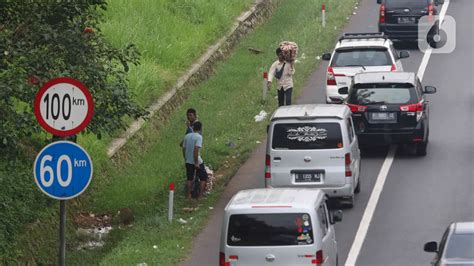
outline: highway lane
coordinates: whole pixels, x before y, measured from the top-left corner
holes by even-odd
[[[223,209],[230,198],[239,190],[248,188],[263,187],[263,160],[265,152],[264,143],[258,148],[232,179],[215,208],[209,223],[200,235],[196,238],[192,252],[187,261],[182,265],[217,265],[220,231],[222,219]],[[344,210],[344,218],[342,222],[336,225],[336,229],[339,251],[339,261],[344,262],[350,249],[359,225],[360,221],[376,179],[386,155],[386,149],[380,149],[363,155],[362,176],[362,190],[356,199],[356,204],[354,208]],[[397,176],[393,179],[392,175],[398,176],[398,172],[404,173],[404,177],[408,178],[414,172],[425,173],[416,167],[429,159],[436,150],[437,138],[434,132],[436,122],[432,121],[432,137],[429,149],[429,155],[425,158],[418,158],[410,156],[397,156],[391,170],[374,218],[378,222],[380,218],[381,209],[391,208],[390,204],[399,204],[405,208],[409,208],[414,212],[411,208],[412,203],[405,204],[406,199],[385,198],[386,193],[397,195],[391,190],[408,189],[403,183],[398,182]],[[359,257],[360,262],[356,265],[401,265],[395,260],[387,260],[394,257],[387,255],[379,256],[374,254],[385,254],[380,251],[382,246],[385,252],[390,254],[391,250],[386,250],[384,245],[385,239],[383,234],[379,235],[370,225],[369,234],[363,246],[362,252]],[[352,16],[344,32],[375,32],[377,28],[378,6],[375,0],[362,0],[356,15]],[[324,61],[313,74],[305,86],[298,103],[323,103],[325,98],[324,85],[327,65]],[[411,57],[403,60],[405,70],[417,72],[423,55],[416,47],[396,47],[403,49],[410,48]],[[416,250],[413,246],[413,257],[417,256],[417,261],[422,261],[426,256],[422,251],[422,247],[417,243]],[[403,196],[415,201],[424,196],[419,194],[402,194]],[[433,237],[420,240],[422,242],[439,238],[441,233],[437,231]],[[410,223],[418,217],[408,217],[401,215],[406,223]],[[430,64],[429,69],[430,74],[426,74],[425,81],[430,81],[432,68]],[[432,120],[436,119],[436,109],[432,107]],[[442,92],[432,97],[434,106],[436,97],[442,97]],[[396,239],[399,235],[396,231],[391,231]],[[443,85],[432,82],[431,84],[441,87]],[[443,165],[438,161],[434,161],[438,166]],[[468,142],[472,144],[472,139],[467,138]],[[452,113],[457,108],[451,108]],[[456,136],[456,143],[460,144]],[[423,231],[423,227],[417,229]],[[397,169],[394,174],[393,168]],[[418,265],[408,263],[407,265]],[[393,213],[388,209],[387,212]]]
[[[357,264],[366,266],[377,265],[428,265],[434,255],[423,251],[423,243],[433,240],[439,241],[448,224],[454,221],[474,220],[474,183],[473,178],[474,138],[472,133],[474,128],[473,108],[474,56],[474,25],[472,21],[472,12],[474,8],[474,1],[468,0],[450,1],[448,13],[457,20],[457,48],[452,54],[433,54],[426,70],[423,83],[438,87],[438,93],[430,96],[430,142],[427,155],[424,159],[402,154],[397,155],[391,169],[361,252]]]

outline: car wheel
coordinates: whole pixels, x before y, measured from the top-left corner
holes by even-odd
[[[359,192],[360,194],[360,184],[361,180],[360,182],[360,177],[359,177],[357,185],[354,191],[354,193],[358,194]]]
[[[423,143],[418,143],[416,147],[416,155],[419,156],[426,156],[427,154],[427,148],[428,142],[421,142]]]
[[[347,199],[346,207],[351,208],[355,207],[354,206],[355,200],[355,194],[351,194],[353,195],[351,196]]]

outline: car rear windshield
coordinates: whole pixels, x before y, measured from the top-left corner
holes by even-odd
[[[271,214],[241,214],[231,215],[229,220],[227,238],[227,244],[230,246],[281,246],[304,245],[311,245],[314,241],[310,215],[306,213],[273,213]]]
[[[474,234],[452,234],[447,245],[445,255],[446,259],[474,260]]]
[[[418,8],[416,9],[424,8],[428,7],[429,3],[430,0],[386,0],[385,4],[387,9],[406,8]]]
[[[415,89],[412,84],[400,84],[358,84],[354,86],[353,90],[350,94],[349,103],[357,104],[361,105],[382,104],[411,104],[417,102],[417,97]]]
[[[342,148],[343,143],[342,138],[341,127],[339,123],[331,123],[283,123],[275,124],[273,132],[272,145],[273,149],[302,150],[309,149],[307,150],[316,149],[333,149]]]
[[[371,48],[369,49],[366,48],[362,49],[340,49],[335,52],[331,67],[341,67],[360,66],[358,65],[367,66],[392,66],[392,60],[386,48]]]

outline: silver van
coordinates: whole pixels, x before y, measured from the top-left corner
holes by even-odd
[[[219,266],[253,265],[258,266],[266,265],[277,266],[300,265],[322,265],[335,266],[338,262],[338,250],[333,223],[342,220],[342,211],[329,212],[326,203],[326,197],[323,191],[317,189],[276,188],[272,189],[254,189],[240,191],[230,200],[225,209],[221,236]]]
[[[354,205],[355,196],[360,190],[360,172],[361,160],[357,137],[355,133],[350,109],[346,105],[324,104],[310,104],[306,105],[299,105],[283,106],[276,110],[271,119],[268,131],[265,166],[265,187],[301,187],[321,188],[329,197],[342,198],[346,200],[349,207]]]

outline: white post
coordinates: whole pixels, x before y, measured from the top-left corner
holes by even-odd
[[[263,96],[262,100],[265,102],[266,100],[268,87],[267,86],[268,80],[267,82],[268,74],[269,73],[265,72],[263,73],[262,92],[262,98]]]
[[[322,27],[325,27],[326,25],[326,5],[324,4],[322,4]]]
[[[168,218],[169,222],[171,222],[173,218],[173,214],[174,196],[174,184],[172,181],[169,186],[170,189],[169,194],[169,205]]]

